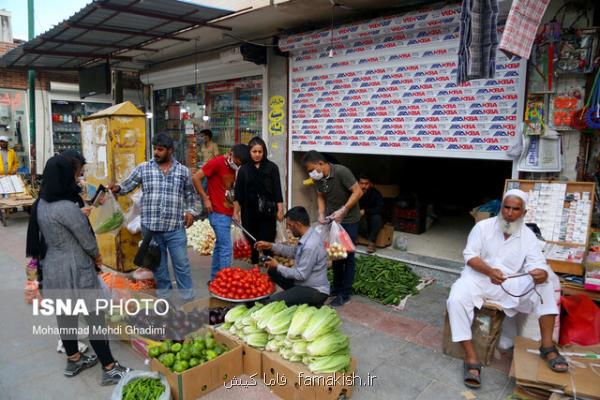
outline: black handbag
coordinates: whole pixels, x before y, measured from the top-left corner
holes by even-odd
[[[264,195],[259,194],[258,197],[258,211],[263,214],[273,216],[277,214],[277,206],[275,202],[267,199]]]
[[[161,257],[161,253],[160,248],[156,242],[152,240],[154,235],[151,231],[145,235],[133,261],[136,266],[150,269],[151,270],[156,270],[160,265]]]

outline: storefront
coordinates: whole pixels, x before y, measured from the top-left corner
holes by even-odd
[[[456,82],[460,5],[453,5],[437,9],[390,16],[282,38],[280,48],[290,53],[290,74],[289,103],[291,145],[289,149],[291,204],[309,203],[314,191],[298,183],[307,178],[300,165],[301,156],[308,150],[319,150],[348,166],[355,174],[368,173],[374,183],[397,188],[389,194],[394,198],[401,196],[414,208],[409,214],[396,209],[393,201],[388,219],[399,230],[411,233],[422,233],[434,222],[432,229],[443,227],[442,237],[457,237],[455,226],[463,226],[458,235],[464,239],[474,221],[467,211],[484,201],[501,196],[504,180],[518,175],[515,164],[507,152],[518,140],[518,121],[522,120],[524,104],[526,61],[510,60],[498,51],[495,78],[470,81],[460,87]],[[460,245],[448,242],[456,260],[460,257]],[[410,222],[404,214],[416,215]]]
[[[68,149],[82,151],[81,144],[81,119],[111,106],[112,102],[110,94],[100,95],[82,99],[79,96],[79,88],[78,84],[51,81],[49,90],[36,90],[36,123],[37,163],[38,173],[41,173],[46,160],[52,156]],[[141,92],[127,88],[124,92],[124,100],[128,100],[142,108]]]
[[[9,148],[14,149],[17,155],[19,163],[19,173],[29,173],[29,149],[28,124],[27,101],[27,92],[23,90],[0,88],[0,136],[7,136],[9,140]]]
[[[213,141],[217,143],[221,154],[226,153],[234,144],[247,142],[254,136],[263,134],[264,118],[263,108],[265,104],[264,83],[265,67],[243,61],[227,63],[216,61],[206,61],[201,63],[171,68],[149,73],[141,78],[143,83],[153,85],[153,117],[152,126],[153,134],[164,132],[169,134],[177,143],[175,152],[176,158],[191,168],[196,168],[204,163],[200,150],[200,139],[199,130],[210,129],[213,134]]]

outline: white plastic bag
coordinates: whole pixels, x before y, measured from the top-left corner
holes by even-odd
[[[110,233],[117,234],[124,222],[124,214],[120,206],[110,191],[109,191],[103,194],[104,200],[102,204],[93,210],[93,229],[96,234],[101,234]]]
[[[129,209],[125,215],[124,224],[128,230],[131,234],[135,234],[141,231],[141,204],[142,194],[141,189],[131,196],[132,205]]]
[[[329,230],[329,237],[325,245],[329,258],[333,260],[339,260],[346,259],[349,252],[355,252],[355,247],[349,235],[341,225],[335,222],[331,222]]]
[[[158,372],[154,372],[135,370],[128,373],[123,377],[121,379],[113,391],[111,396],[111,400],[123,400],[123,391],[126,385],[133,380],[143,378],[147,378],[160,379],[161,384],[165,387],[165,391],[158,398],[158,400],[171,400],[171,394],[170,387],[168,382],[164,376]]]
[[[288,238],[287,234],[286,225],[284,221],[277,221],[276,224],[276,232],[275,243],[288,243]]]

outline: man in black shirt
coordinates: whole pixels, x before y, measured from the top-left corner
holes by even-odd
[[[359,185],[364,195],[359,199],[359,205],[361,217],[360,225],[361,231],[361,235],[365,236],[369,242],[367,250],[370,253],[374,253],[376,249],[375,242],[380,231],[383,225],[383,219],[384,203],[382,195],[377,189],[373,187],[370,178],[364,174],[359,175]]]

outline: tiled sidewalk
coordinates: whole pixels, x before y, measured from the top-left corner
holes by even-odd
[[[339,310],[344,322],[343,329],[350,337],[352,353],[358,360],[358,373],[362,378],[370,374],[376,376],[373,387],[357,387],[352,399],[417,399],[421,400],[472,399],[471,394],[477,399],[501,400],[511,395],[513,385],[507,376],[509,360],[505,357],[483,371],[483,389],[469,392],[461,383],[462,361],[443,355],[441,351],[443,315],[448,288],[438,285],[434,285],[423,290],[420,294],[409,299],[405,311],[396,311],[358,296]],[[44,399],[109,399],[113,387],[99,387],[100,367],[95,367],[72,379],[63,378],[64,356],[56,354],[56,337],[31,337],[33,318],[30,307],[23,302],[24,267],[26,262],[24,252],[27,221],[25,216],[9,218],[9,227],[0,227],[0,270],[2,274],[0,281],[0,309],[3,327],[0,331],[0,352],[2,359],[0,366],[0,397],[15,400],[39,398]],[[251,388],[219,389],[203,397],[208,400],[233,399],[277,399],[264,385]],[[123,342],[111,341],[112,352],[123,364],[138,369],[147,369],[142,359]],[[194,281],[201,283],[208,281],[210,259],[191,254]],[[198,289],[198,297],[207,296],[206,288]],[[50,324],[54,324],[53,318],[47,317]]]

